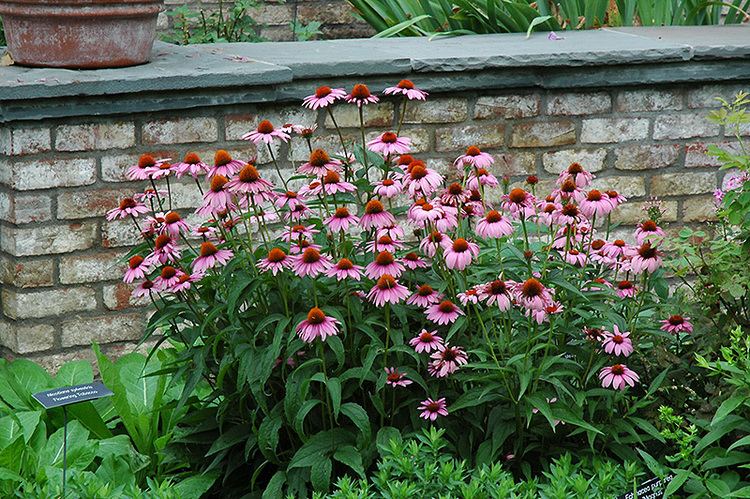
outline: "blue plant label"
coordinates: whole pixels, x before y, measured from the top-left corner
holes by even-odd
[[[639,485],[634,492],[629,492],[618,497],[618,499],[660,499],[664,497],[664,492],[667,486],[673,479],[674,475],[671,474],[666,476],[662,479],[658,478],[653,478]]]
[[[95,382],[73,386],[68,386],[40,392],[33,394],[34,398],[47,409],[64,406],[97,399],[113,395],[113,392],[109,389],[101,382],[95,380]]]

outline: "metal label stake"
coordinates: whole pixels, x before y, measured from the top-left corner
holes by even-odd
[[[68,421],[67,406],[78,403],[94,400],[105,397],[112,396],[113,392],[105,386],[102,382],[98,381],[80,385],[63,387],[36,393],[32,395],[45,409],[50,409],[58,407],[62,407],[63,413],[63,472],[62,497],[66,497],[67,465],[67,427]]]

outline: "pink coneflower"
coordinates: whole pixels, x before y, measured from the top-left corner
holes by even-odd
[[[445,214],[440,206],[436,206],[422,199],[420,199],[408,209],[408,219],[419,224],[425,224],[429,222],[434,222],[442,217]]]
[[[451,206],[443,205],[445,206],[440,206],[440,216],[434,223],[436,230],[443,232],[447,232],[458,227],[458,213],[457,209]],[[433,203],[439,203],[438,198]]]
[[[638,274],[645,272],[652,273],[662,265],[661,252],[654,246],[652,246],[650,242],[645,242],[640,247],[635,250],[635,254],[632,255],[630,263],[630,268],[633,273]]]
[[[613,327],[613,332],[605,331],[602,345],[606,353],[612,355],[628,357],[634,350],[632,343],[629,337],[630,333],[626,331],[620,332],[619,327],[615,324]]]
[[[427,167],[420,161],[416,161],[409,166],[409,171],[405,177],[405,184],[408,188],[409,193],[413,196],[420,195],[428,196],[437,190],[439,186],[443,183],[443,177],[437,172]]]
[[[164,217],[162,228],[162,231],[167,233],[175,238],[179,237],[180,233],[189,234],[191,230],[190,226],[185,222],[177,212],[169,211]]]
[[[189,152],[184,158],[182,162],[177,163],[173,166],[175,169],[177,178],[181,178],[186,175],[189,175],[194,178],[198,178],[202,174],[206,174],[210,169],[208,165],[202,161],[200,157],[195,152]]]
[[[378,137],[366,143],[369,150],[385,156],[404,154],[408,152],[411,146],[411,139],[406,137],[400,137],[392,132],[384,132]]]
[[[322,179],[322,187],[324,192],[329,195],[333,195],[337,193],[353,192],[356,191],[356,187],[352,184],[348,182],[342,181],[339,175],[336,171],[328,171]]]
[[[262,195],[258,198],[259,202],[270,200],[273,198],[272,194],[273,184],[262,178],[256,167],[249,163],[243,167],[238,176],[227,183],[226,188],[230,191],[241,194]]]
[[[165,160],[154,167],[151,173],[151,179],[161,179],[169,176],[176,169],[169,161]]]
[[[569,202],[561,206],[560,210],[554,215],[558,224],[563,225],[574,225],[578,223],[583,219],[580,211],[577,205],[573,202]]]
[[[413,383],[413,382],[406,377],[406,374],[399,372],[393,367],[389,368],[385,368],[386,376],[386,383],[394,388],[399,386],[401,387],[405,387]]]
[[[286,232],[285,230],[281,237],[284,241],[289,242],[294,240],[311,239],[313,238],[315,233],[316,235],[320,231],[314,227],[316,226],[312,224],[307,226],[299,224],[291,226]]]
[[[380,181],[375,182],[373,192],[379,197],[388,199],[394,197],[398,195],[402,192],[403,187],[400,181],[388,177]]]
[[[413,82],[407,79],[400,80],[396,86],[388,87],[384,90],[384,95],[403,95],[410,100],[426,100],[428,93],[416,87]]]
[[[106,217],[107,221],[112,221],[116,219],[123,219],[130,216],[137,217],[141,214],[149,213],[148,207],[145,204],[138,202],[132,198],[124,198],[120,203],[118,207],[107,212]]]
[[[218,236],[219,232],[216,227],[203,226],[199,226],[192,229],[190,234],[194,237],[202,238],[204,240],[218,240]]]
[[[660,330],[674,334],[683,332],[686,333],[693,333],[693,325],[689,322],[690,318],[679,315],[671,315],[668,319],[660,321],[662,324]]]
[[[614,210],[615,206],[609,199],[607,195],[595,189],[588,192],[585,198],[581,200],[580,205],[581,212],[586,216],[590,218],[595,216],[600,217],[606,216]]]
[[[353,88],[350,94],[349,94],[344,97],[347,102],[355,104],[359,107],[361,107],[370,103],[377,103],[380,99],[376,96],[372,95],[368,87],[364,84],[356,84]]]
[[[396,278],[398,278],[404,270],[403,266],[400,262],[396,261],[395,257],[388,251],[380,251],[373,261],[365,267],[365,275],[371,279],[376,279],[384,275],[390,275]]]
[[[479,302],[480,294],[478,288],[470,288],[465,291],[457,295],[460,302],[465,306],[469,304],[476,304]]]
[[[292,260],[281,248],[272,248],[266,257],[259,260],[255,265],[263,272],[270,272],[275,276],[286,268],[288,269],[292,268]]]
[[[159,171],[159,167],[162,163],[166,163],[170,159],[156,159],[152,156],[148,154],[143,154],[139,159],[137,164],[130,167],[126,173],[127,178],[130,180],[147,180],[151,178],[154,172]]]
[[[154,248],[152,261],[157,259],[162,265],[168,261],[176,261],[181,257],[181,252],[174,239],[167,234],[161,234],[154,240]]]
[[[515,218],[527,218],[533,215],[535,211],[534,204],[535,201],[534,196],[523,189],[519,188],[514,188],[508,194],[503,196],[503,201],[502,206],[505,211],[509,213]]]
[[[581,252],[574,248],[573,248],[563,253],[563,259],[568,263],[575,266],[581,267],[585,266],[587,259],[586,254]]]
[[[299,195],[296,191],[288,191],[276,194],[276,199],[274,202],[275,207],[281,209],[287,206],[290,210],[294,210],[300,204],[304,205],[304,197]]]
[[[571,178],[567,178],[558,189],[553,190],[552,193],[556,202],[560,202],[573,201],[580,204],[586,197],[586,193],[579,187],[576,184]]]
[[[374,199],[368,201],[365,207],[364,213],[360,219],[360,223],[363,229],[380,228],[396,224],[395,223],[395,219],[392,214],[386,211],[382,203]]]
[[[327,316],[319,307],[312,307],[307,315],[307,318],[299,323],[296,328],[297,334],[301,340],[307,343],[312,343],[315,339],[319,338],[324,342],[328,336],[336,336],[338,333],[338,326],[340,323],[337,319]]]
[[[628,246],[626,242],[620,238],[609,243],[606,243],[603,247],[601,251],[604,256],[614,259],[618,259],[624,256],[628,250]]]
[[[166,196],[169,193],[163,189],[158,190],[158,191],[152,188],[146,188],[142,193],[138,193],[134,194],[133,198],[137,201],[143,202],[146,201],[156,200],[160,197]]]
[[[425,308],[441,300],[441,294],[435,290],[428,284],[424,284],[419,286],[416,292],[407,299],[406,303],[410,305],[414,305]]]
[[[341,258],[336,264],[326,271],[326,276],[330,277],[334,277],[339,281],[349,278],[359,281],[361,278],[362,267],[354,264],[348,258]]]
[[[310,217],[312,213],[312,210],[302,203],[297,203],[294,208],[291,208],[288,212],[284,214],[284,219],[287,221],[299,223],[299,222]]]
[[[635,232],[635,238],[638,244],[641,245],[645,242],[657,243],[665,237],[665,232],[652,220],[647,220],[637,225]]]
[[[202,205],[196,210],[196,214],[203,216],[220,213],[237,208],[232,199],[232,193],[225,187],[228,182],[226,177],[222,175],[216,175],[211,179],[210,188],[204,193]]]
[[[446,266],[450,269],[464,270],[466,268],[471,264],[472,259],[478,257],[479,253],[479,247],[476,243],[470,242],[462,238],[458,238],[453,242],[451,246],[445,249],[445,258]]]
[[[461,206],[464,203],[470,198],[470,191],[465,190],[461,184],[457,182],[452,182],[446,189],[444,193],[440,197],[441,204],[457,207]]]
[[[587,172],[580,163],[574,162],[565,170],[561,172],[557,180],[557,185],[562,185],[570,178],[578,188],[585,188],[590,184],[594,177],[591,173]]]
[[[192,283],[200,281],[206,275],[202,272],[195,272],[191,274],[180,273],[177,283],[169,290],[175,293],[186,291],[192,287]]]
[[[552,290],[548,289],[537,279],[533,277],[521,283],[517,283],[513,285],[512,289],[518,302],[526,308],[540,310],[544,309],[554,301]]]
[[[393,224],[376,229],[376,237],[388,236],[395,240],[399,239],[403,239],[405,234],[404,230],[402,226],[397,224]]]
[[[468,363],[468,358],[466,352],[460,347],[450,346],[447,344],[441,344],[437,346],[437,351],[431,355],[432,362],[429,364],[428,368],[431,374],[436,377],[444,377],[457,371],[459,367]]]
[[[448,414],[446,402],[446,398],[441,398],[436,401],[430,398],[426,398],[418,407],[418,411],[422,411],[419,416],[426,420],[435,421],[438,416],[447,416]]]
[[[231,158],[233,157],[225,150],[217,150],[214,156],[214,163],[213,167],[209,168],[207,175],[210,178],[220,175],[226,177],[230,177],[234,175],[242,169],[244,165],[242,161]]]
[[[393,239],[389,235],[385,234],[372,241],[368,241],[366,245],[366,249],[370,252],[374,252],[387,251],[393,253],[402,248],[403,248],[403,244]]]
[[[500,311],[506,311],[510,309],[511,305],[511,297],[507,286],[505,282],[499,279],[496,279],[479,288],[478,290],[480,299],[486,300],[488,306],[497,305]]]
[[[380,277],[368,293],[367,298],[378,307],[382,307],[386,303],[396,304],[406,299],[409,295],[408,289],[404,286],[398,283],[396,279],[391,275],[385,274]]]
[[[261,142],[263,142],[268,145],[272,143],[274,139],[278,139],[286,143],[290,138],[289,134],[281,130],[275,130],[273,124],[268,120],[264,120],[260,122],[255,130],[246,134],[241,137],[242,139],[251,141],[256,145]]]
[[[340,207],[335,210],[333,215],[324,221],[324,224],[334,233],[343,231],[344,232],[348,231],[349,227],[359,223],[359,218],[351,214],[346,207]]]
[[[303,106],[313,110],[324,108],[334,103],[338,100],[342,99],[346,97],[346,91],[342,88],[333,89],[327,86],[322,86],[317,88],[314,94],[306,97],[303,100]]]
[[[403,265],[410,270],[414,270],[418,268],[425,268],[429,265],[416,253],[414,252],[410,252],[405,254],[402,260]]]
[[[340,172],[342,169],[342,165],[341,161],[331,158],[325,150],[319,148],[313,150],[310,154],[307,162],[300,166],[297,170],[300,173],[306,175],[312,175],[316,177],[322,177],[331,171]]]
[[[434,231],[420,241],[420,250],[427,256],[431,258],[435,256],[438,248],[442,248],[444,251],[452,246],[453,242],[448,236],[438,231]]]
[[[475,168],[489,168],[494,162],[494,158],[490,154],[482,152],[477,146],[469,146],[464,155],[459,156],[454,163],[457,167],[462,168],[466,166],[471,166]]]
[[[464,315],[464,312],[457,307],[454,303],[448,300],[444,300],[438,303],[428,306],[425,312],[427,319],[440,325],[443,325],[455,322],[460,315]]]
[[[499,211],[495,210],[491,210],[486,213],[485,217],[478,222],[476,228],[477,235],[483,238],[499,238],[508,236],[513,233],[513,227],[510,222],[510,221],[503,217]]]
[[[126,283],[131,283],[136,279],[142,279],[152,271],[152,263],[150,259],[143,257],[139,255],[135,255],[128,260],[128,268],[125,273],[123,281]]]
[[[614,389],[624,390],[627,385],[633,387],[636,382],[639,382],[639,376],[633,371],[623,364],[615,364],[615,365],[603,368],[599,373],[599,377],[602,382],[602,387],[607,388],[611,386]]]
[[[296,255],[300,254],[309,248],[315,249],[315,250],[319,251],[323,248],[320,245],[313,243],[303,239],[304,240],[298,240],[295,244],[291,245],[289,253],[292,255]]]
[[[626,202],[627,198],[623,196],[616,191],[612,190],[607,190],[609,191],[605,191],[610,200],[614,205],[616,207]]]
[[[531,317],[537,324],[541,325],[547,320],[550,315],[558,314],[562,312],[564,308],[560,302],[553,301],[542,309],[526,309],[525,314],[527,317]]]
[[[467,188],[472,190],[480,188],[480,184],[483,187],[496,187],[500,184],[497,178],[484,168],[478,168],[471,172],[466,183]]]
[[[293,263],[293,267],[296,274],[300,277],[309,276],[314,277],[327,270],[333,265],[327,256],[322,255],[316,248],[308,247],[299,255],[294,258]]]
[[[146,279],[134,288],[132,292],[132,296],[136,298],[143,298],[148,296],[157,289],[154,289],[154,284],[150,279]]]
[[[552,202],[544,202],[539,205],[539,210],[536,220],[538,224],[550,227],[557,223],[557,213],[562,209],[562,205]]]
[[[193,269],[197,272],[202,272],[217,265],[226,265],[227,262],[232,259],[234,255],[232,251],[227,249],[218,249],[212,242],[206,241],[201,244],[199,253],[201,255],[195,259],[192,264]]]
[[[616,294],[621,298],[631,298],[635,296],[637,291],[636,287],[630,280],[624,280],[617,283],[617,287]]]
[[[154,287],[160,291],[169,290],[175,285],[179,282],[179,278],[182,273],[183,272],[171,266],[164,266],[161,271],[160,275],[154,280]]]
[[[420,334],[410,340],[409,343],[415,350],[418,354],[424,352],[429,353],[434,350],[437,350],[443,343],[443,339],[437,335],[437,331],[428,332],[425,328],[421,330]]]

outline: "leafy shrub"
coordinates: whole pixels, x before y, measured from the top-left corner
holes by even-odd
[[[382,0],[348,0],[359,17],[379,31],[379,36],[422,36],[476,34],[514,32],[529,32],[536,27],[547,30],[576,29],[590,29],[605,26],[628,26],[699,25],[743,22],[750,7],[750,0],[741,0],[721,3],[705,2],[698,0],[662,0],[658,1],[626,0],[596,0],[592,1],[570,0],[544,0],[540,1],[520,0],[438,0],[416,1]]]
[[[179,385],[166,389],[170,380],[166,376],[145,378],[146,358],[139,354],[129,354],[113,362],[98,353],[99,361],[105,383],[114,390],[115,396],[68,406],[67,459],[70,497],[142,497],[141,486],[146,487],[146,497],[199,497],[213,482],[216,476],[192,477],[178,483],[164,479],[185,469],[162,453],[172,436],[173,424],[187,409],[175,409],[174,394]],[[46,411],[31,397],[33,393],[57,387],[88,383],[93,380],[92,366],[85,360],[65,363],[54,378],[43,369],[29,360],[20,359],[12,362],[0,361],[0,496],[10,497],[16,494],[26,497],[59,497],[62,485],[63,414],[61,407]],[[153,357],[148,369],[159,369],[161,362]]]
[[[184,383],[183,400],[202,382],[211,386],[210,394],[179,425],[186,458],[195,470],[223,472],[222,494],[265,491],[266,496],[309,496],[308,486],[326,492],[333,477],[348,473],[363,477],[376,456],[376,441],[417,432],[430,422],[443,426],[459,457],[474,465],[491,464],[512,453],[511,469],[529,475],[551,457],[569,450],[635,460],[634,445],[647,446],[664,439],[646,417],[658,407],[656,392],[670,373],[660,362],[673,346],[676,333],[690,329],[689,321],[673,327],[661,319],[675,312],[661,267],[659,220],[645,220],[635,232],[636,245],[610,237],[612,211],[625,199],[614,191],[602,192],[590,186],[593,176],[577,163],[561,173],[551,194],[536,198],[537,177],[529,177],[522,188],[489,173],[495,159],[473,146],[442,174],[408,154],[412,140],[401,135],[401,119],[412,100],[427,96],[406,79],[385,92],[399,98],[398,128],[367,141],[363,125],[359,142],[341,140],[341,155],[314,148],[314,127],[295,124],[277,128],[266,119],[245,137],[266,149],[280,173],[272,143],[298,140],[311,154],[290,179],[279,175],[277,190],[255,166],[218,150],[211,167],[193,153],[174,165],[145,154],[128,172],[131,179],[148,180],[153,187],[126,199],[108,218],[132,218],[145,239],[134,251],[124,280],[137,282],[136,296],[153,299],[155,310],[146,332],[178,346],[177,358],[163,369]],[[322,86],[304,102],[335,119],[334,103],[357,106],[361,125],[364,105],[379,100],[361,83],[350,93]],[[205,200],[196,213],[203,222],[191,227],[172,207],[171,181],[192,175]]]
[[[681,277],[703,308],[705,315],[710,318],[717,329],[726,331],[734,325],[750,328],[750,153],[743,131],[750,123],[750,116],[747,112],[750,99],[746,93],[740,92],[731,103],[719,98],[723,108],[711,113],[710,119],[726,128],[734,137],[736,144],[723,149],[714,145],[709,147],[708,153],[718,158],[722,169],[732,169],[725,180],[723,188],[716,191],[715,195],[719,225],[713,236],[702,230],[682,229],[673,244],[678,258],[672,263],[677,275]]]
[[[255,42],[262,41],[258,33],[258,24],[250,14],[251,9],[256,8],[260,3],[256,0],[235,0],[227,6],[224,1],[219,0],[216,11],[194,10],[184,5],[176,7],[167,14],[173,18],[174,25],[173,32],[161,37],[165,41],[182,45],[192,44],[238,42]]]
[[[395,499],[450,498],[527,498],[550,497],[592,499],[607,499],[618,496],[630,490],[643,473],[635,463],[622,464],[600,458],[575,458],[569,453],[552,460],[540,476],[533,479],[518,481],[498,463],[470,468],[466,462],[454,459],[443,436],[446,430],[432,428],[416,435],[415,439],[404,442],[393,440],[380,447],[382,456],[377,465],[377,470],[369,480],[354,481],[348,477],[343,477],[337,481],[334,492],[326,497],[333,499],[366,499],[380,497]],[[323,497],[316,493],[315,498]]]

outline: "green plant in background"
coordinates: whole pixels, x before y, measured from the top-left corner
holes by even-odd
[[[258,33],[258,24],[249,12],[260,4],[257,0],[236,0],[229,3],[219,0],[216,11],[200,10],[196,11],[186,6],[179,6],[167,14],[173,18],[174,26],[173,32],[162,37],[164,41],[183,45],[207,43],[242,42],[257,42],[262,40]]]
[[[2,20],[0,17],[0,46],[4,46],[7,43],[5,38],[4,29],[2,22]]]
[[[722,347],[719,355],[711,359],[696,355],[698,366],[708,371],[708,377],[718,378],[720,398],[721,402],[710,420],[691,416],[688,422],[668,407],[660,408],[659,418],[663,426],[661,435],[674,446],[677,452],[666,457],[675,475],[674,479],[667,488],[667,492],[674,493],[684,486],[684,491],[690,493],[690,498],[709,497],[731,497],[750,498],[750,472],[750,389],[750,339],[745,331],[738,327],[731,332],[729,346]],[[653,472],[662,473],[654,461],[649,459]]]
[[[96,350],[104,381],[115,392],[112,397],[69,406],[67,465],[71,487],[69,497],[96,498],[112,497],[197,498],[214,483],[215,475],[181,477],[185,467],[164,452],[164,447],[171,440],[175,422],[187,413],[188,407],[178,407],[176,401],[183,387],[166,376],[144,377],[149,372],[160,368],[169,358],[167,351],[159,352],[147,365],[145,356],[133,353],[112,362]],[[43,368],[28,360],[20,359],[13,362],[0,361],[0,496],[9,497],[19,494],[24,497],[60,497],[62,479],[63,414],[61,407],[46,411],[31,397],[33,393],[57,387],[89,383],[93,380],[92,366],[87,360],[65,363],[53,378]]]
[[[472,468],[466,462],[456,459],[445,438],[445,430],[433,428],[416,435],[414,439],[402,441],[398,438],[379,443],[381,458],[378,462],[377,469],[368,480],[355,481],[347,477],[339,479],[332,494],[325,496],[331,499],[367,499],[381,497],[399,499],[458,498],[536,498],[543,497],[593,499],[607,499],[621,495],[631,489],[644,473],[637,464],[616,462],[600,458],[581,458],[566,454],[552,460],[538,478],[517,481],[500,463],[486,464]],[[324,495],[314,494],[314,498],[319,499]]]
[[[419,36],[477,34],[515,32],[529,32],[537,27],[544,30],[587,29],[605,26],[625,26],[700,25],[743,22],[750,7],[750,0],[732,0],[725,2],[709,2],[702,0],[582,0],[543,0],[539,1],[523,0],[348,0],[360,18],[372,26],[379,32],[378,36]],[[726,15],[722,16],[722,9],[726,9]]]
[[[682,229],[672,243],[680,257],[672,263],[676,273],[690,289],[719,330],[725,330],[735,325],[750,327],[750,152],[744,132],[750,124],[750,115],[747,111],[750,101],[747,93],[741,91],[731,102],[719,98],[722,108],[710,114],[709,119],[725,127],[727,134],[733,136],[736,142],[732,146],[721,148],[712,144],[708,149],[708,154],[716,156],[721,164],[721,169],[733,171],[725,178],[723,187],[714,194],[719,222],[715,237],[710,237],[706,230]]]
[[[307,41],[315,39],[318,35],[322,34],[321,27],[323,24],[317,21],[312,21],[307,24],[302,23],[298,21],[293,21],[290,26],[294,35],[294,40],[299,41]]]

